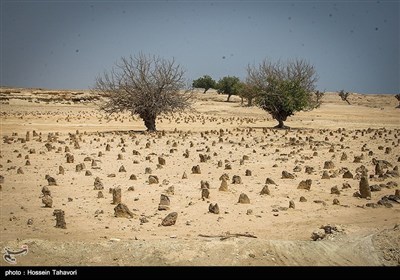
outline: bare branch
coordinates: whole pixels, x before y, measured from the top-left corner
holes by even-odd
[[[110,114],[120,112],[127,111],[134,115],[138,115],[143,119],[148,130],[155,130],[155,120],[157,116],[163,113],[173,112],[183,110],[189,107],[192,95],[182,91],[185,87],[185,80],[184,76],[185,72],[180,65],[176,63],[174,59],[170,60],[166,60],[159,57],[146,55],[140,52],[137,56],[127,58],[123,57],[111,70],[96,78],[95,85],[92,90],[102,93],[108,100],[99,108]]]

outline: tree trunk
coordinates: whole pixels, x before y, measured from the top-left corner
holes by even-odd
[[[350,106],[351,104],[350,103],[346,98],[345,100]]]
[[[228,97],[226,102],[229,102],[230,100],[231,94],[228,94]]]
[[[147,115],[143,117],[142,118],[147,129],[147,131],[151,132],[156,131],[156,126],[155,122],[156,120],[156,116],[151,115]]]
[[[241,104],[242,106],[244,102],[244,98],[243,97],[239,97],[241,98]]]
[[[208,88],[205,88],[203,94],[205,94],[207,92]]]
[[[278,123],[278,125],[274,127],[277,128],[282,129],[286,129],[290,127],[284,125],[284,123],[282,119],[277,119]]]
[[[253,98],[248,98],[248,105],[249,107],[252,106],[252,102]]]

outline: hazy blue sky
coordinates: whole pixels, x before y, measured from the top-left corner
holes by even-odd
[[[95,77],[112,66],[122,56],[127,56],[141,52],[158,55],[168,59],[174,57],[186,70],[188,81],[209,73],[215,80],[230,74],[245,79],[247,64],[259,63],[265,58],[275,59],[303,58],[314,64],[319,75],[318,89],[330,91],[343,90],[364,93],[400,93],[399,22],[399,1],[178,1],[35,1],[1,0],[1,85],[32,87],[86,89],[93,86]]]

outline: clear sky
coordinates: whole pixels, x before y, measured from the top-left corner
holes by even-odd
[[[246,78],[246,65],[260,62],[265,58],[276,59],[304,58],[315,66],[319,76],[317,89],[331,91],[343,90],[362,93],[400,93],[399,63],[400,1],[233,1],[86,1],[35,1],[1,0],[1,22],[0,85],[7,86],[82,89],[92,87],[96,76],[109,69],[122,57],[141,52],[157,55],[167,59],[174,57],[186,70],[186,76],[189,81],[207,74],[217,80],[228,75]]]

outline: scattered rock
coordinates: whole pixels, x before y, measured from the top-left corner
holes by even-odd
[[[361,177],[361,179],[359,183],[359,190],[361,197],[362,198],[366,198],[371,197],[371,192],[368,181],[367,177]]]
[[[185,171],[182,176],[182,179],[187,179],[187,175]]]
[[[232,178],[232,184],[242,184],[242,181],[240,176],[238,175],[234,175]]]
[[[119,172],[126,172],[126,170],[124,166],[123,165],[119,168]]]
[[[96,176],[94,183],[94,190],[103,190],[104,188],[103,184],[98,176],[97,178]]]
[[[312,182],[312,180],[310,179],[306,179],[308,180],[302,180],[299,184],[297,188],[298,189],[303,189],[310,190]]]
[[[324,206],[326,206],[327,205],[325,201],[319,200],[315,200],[312,202],[316,203],[321,204]]]
[[[167,194],[174,195],[174,186],[169,186],[167,190],[165,191]]]
[[[201,185],[201,189],[209,189],[210,187],[210,185],[208,181],[201,180],[200,185]]]
[[[250,200],[246,194],[242,193],[241,193],[239,197],[238,203],[245,204],[249,204],[250,202]]]
[[[134,215],[133,214],[125,204],[121,203],[119,203],[114,209],[114,213],[115,217],[122,217],[129,218],[133,218]]]
[[[342,189],[346,189],[351,188],[350,184],[348,183],[343,183],[342,185]]]
[[[118,188],[113,188],[112,194],[113,196],[113,200],[112,204],[116,205],[121,203],[121,188],[117,187]]]
[[[353,174],[348,170],[343,174],[342,178],[351,178],[349,179],[353,178]]]
[[[66,229],[65,214],[65,212],[63,210],[59,209],[55,209],[53,212],[53,216],[56,216],[56,223],[55,227],[58,228]]]
[[[211,203],[209,206],[209,212],[216,214],[219,214],[219,207],[217,203],[213,204]]]
[[[381,191],[381,187],[380,186],[375,184],[376,185],[370,185],[370,188],[371,192]]]
[[[153,175],[149,175],[148,180],[149,184],[158,184],[159,182],[159,180],[157,176]]]
[[[158,157],[158,163],[161,165],[166,165],[166,160],[164,158],[160,157]]]
[[[334,163],[331,161],[325,161],[324,163],[324,167],[322,168],[327,169],[334,169],[335,167]]]
[[[161,224],[163,226],[171,226],[175,224],[178,216],[178,213],[176,212],[172,212],[168,214],[163,220]]]
[[[219,191],[228,191],[228,184],[225,178],[222,178],[220,188],[219,186]]]
[[[340,205],[340,203],[338,199],[336,198],[334,199],[333,200],[333,205]]]
[[[266,178],[265,184],[271,184],[276,185],[276,183],[270,178]]]
[[[44,207],[48,208],[52,208],[53,200],[51,196],[49,195],[44,195],[42,198],[42,202],[44,205]]]
[[[340,191],[337,186],[335,186],[331,188],[331,194],[335,194],[340,195]]]
[[[295,209],[295,204],[293,200],[290,200],[289,203],[289,208]]]
[[[191,170],[192,170],[192,174],[201,174],[200,166],[198,165],[194,166],[193,166]]]
[[[85,164],[83,163],[79,163],[81,164],[76,165],[76,172],[80,172],[85,169]]]
[[[262,190],[261,189],[260,195],[270,195],[270,191],[268,185],[265,185]]]
[[[314,241],[316,241],[324,239],[326,235],[325,232],[326,231],[322,229],[318,229],[318,230],[312,232],[311,239]]]
[[[203,188],[201,193],[201,197],[204,201],[204,199],[209,199],[210,194],[209,189],[205,188]]]
[[[45,178],[48,182],[48,185],[51,186],[55,186],[57,185],[56,180],[52,177],[48,175],[46,175]]]
[[[160,200],[159,205],[163,205],[168,206],[170,205],[170,201],[169,197],[163,194],[160,195]]]
[[[323,173],[322,177],[320,178],[325,179],[330,179],[329,173],[325,170]]]
[[[282,171],[282,179],[293,179],[295,178],[294,175],[286,171]]]
[[[299,200],[301,202],[307,202],[307,199],[303,196],[301,196]]]

